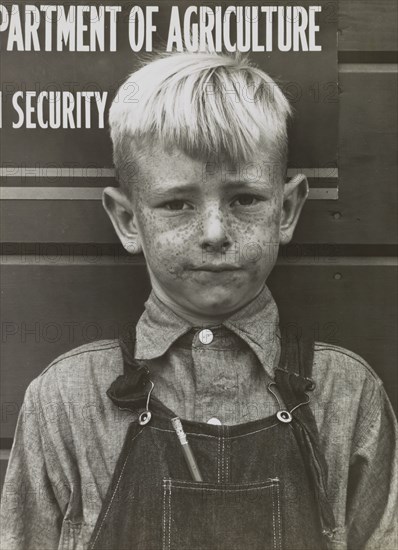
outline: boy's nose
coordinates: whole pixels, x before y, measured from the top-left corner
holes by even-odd
[[[205,213],[203,220],[203,229],[200,241],[201,249],[220,250],[229,248],[233,242],[229,234],[226,221],[222,213],[219,209],[213,209]]]

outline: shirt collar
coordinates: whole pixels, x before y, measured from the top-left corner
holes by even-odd
[[[276,304],[269,289],[266,285],[259,295],[240,310],[221,324],[246,342],[256,355],[266,371],[273,377],[273,371],[279,360],[280,349],[279,334],[279,316]],[[136,331],[136,337],[135,358],[139,360],[149,360],[162,356],[176,340],[192,329],[192,325],[176,314],[162,302],[156,296],[152,291],[145,305],[145,310],[137,324]]]
[[[277,306],[269,289],[266,285],[261,293],[253,300],[243,308],[237,312],[223,323],[225,327],[229,329],[242,338],[249,346],[257,356],[263,366],[268,373],[273,376],[273,372],[279,362],[280,348],[279,315]]]
[[[135,358],[139,360],[150,360],[162,356],[177,339],[192,328],[191,324],[173,312],[171,309],[158,299],[153,290],[145,304],[145,310],[137,324],[136,331],[136,335]]]

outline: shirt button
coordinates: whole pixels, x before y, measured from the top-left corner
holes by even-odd
[[[217,425],[221,425],[221,421],[217,418],[215,417],[210,418],[207,422],[208,424]]]
[[[201,343],[205,345],[208,344],[210,344],[213,340],[214,336],[212,331],[209,329],[204,329],[200,331],[198,337]]]

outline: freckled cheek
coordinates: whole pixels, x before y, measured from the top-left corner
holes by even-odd
[[[246,246],[256,244],[259,246],[276,242],[278,241],[278,225],[271,218],[263,216],[253,216],[251,220],[246,221],[232,222],[230,226],[230,233],[233,240],[242,246]]]
[[[263,213],[258,215],[253,215],[251,220],[242,224],[242,220],[231,223],[231,232],[234,241],[238,242],[239,260],[241,265],[245,265],[249,275],[250,280],[255,280],[269,274],[269,272],[276,260],[279,246],[278,231],[277,217],[267,216]]]
[[[188,257],[195,243],[194,237],[195,229],[193,224],[178,224],[172,219],[159,219],[154,216],[141,216],[140,223],[140,230],[148,261],[154,266],[162,266],[169,271],[175,271],[182,262]]]

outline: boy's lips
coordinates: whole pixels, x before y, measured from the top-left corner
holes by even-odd
[[[230,271],[235,271],[241,269],[241,267],[233,264],[222,263],[212,264],[207,264],[205,263],[198,266],[193,266],[189,268],[190,270],[197,271],[219,272]]]

